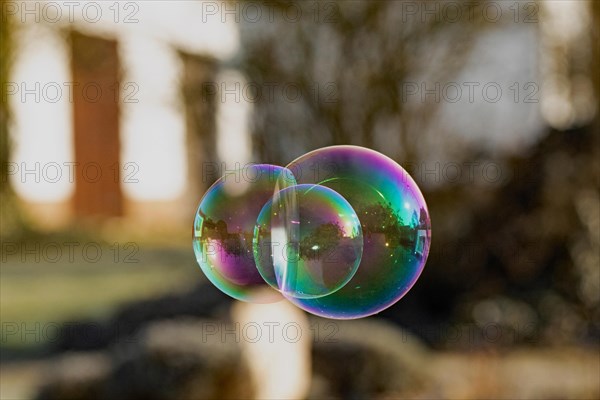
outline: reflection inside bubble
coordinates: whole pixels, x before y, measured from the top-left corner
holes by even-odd
[[[362,231],[358,217],[349,203],[332,189],[317,185],[298,185],[289,187],[275,193],[272,200],[268,202],[260,213],[255,230],[255,259],[259,272],[268,283],[282,292],[286,297],[311,298],[323,296],[334,292],[344,286],[354,275],[360,263],[363,245]]]

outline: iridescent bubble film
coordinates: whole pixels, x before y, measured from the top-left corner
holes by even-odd
[[[340,319],[362,318],[380,312],[395,303],[408,292],[421,274],[429,252],[431,233],[429,214],[423,196],[415,183],[405,170],[390,158],[370,149],[353,146],[333,146],[313,151],[293,161],[285,168],[264,164],[256,165],[225,175],[210,188],[201,201],[194,222],[194,248],[198,262],[209,280],[225,293],[239,300],[258,302],[276,301],[284,297],[302,309],[319,316]]]
[[[274,193],[273,199],[264,206],[258,218],[254,234],[254,252],[257,268],[265,280],[287,297],[302,299],[316,298],[331,294],[343,287],[355,274],[360,263],[363,247],[362,230],[359,219],[351,205],[335,191],[324,186],[308,184],[289,186],[287,180],[280,186],[285,188]]]
[[[269,287],[256,268],[252,247],[255,224],[261,209],[273,196],[278,179],[292,179],[291,174],[282,167],[264,164],[255,164],[224,175],[208,189],[199,204],[193,226],[193,245],[197,261],[207,278],[223,292],[236,299],[254,302],[268,302],[279,301],[282,297],[277,291],[271,290],[272,296],[262,294],[259,296],[255,293],[265,293],[264,289]]]
[[[329,318],[348,319],[365,317],[379,312],[395,303],[408,292],[422,272],[429,250],[431,234],[429,213],[424,199],[417,185],[404,169],[391,159],[373,150],[354,146],[334,146],[316,150],[298,158],[287,166],[293,173],[298,184],[317,184],[331,188],[345,198],[355,211],[361,223],[363,239],[362,259],[357,271],[350,281],[339,290],[326,296],[308,299],[288,297],[294,304],[311,313]]]

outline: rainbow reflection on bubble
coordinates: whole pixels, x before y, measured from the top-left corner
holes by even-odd
[[[418,279],[426,262],[431,242],[431,225],[426,203],[417,185],[404,169],[390,158],[370,149],[354,146],[332,146],[313,151],[298,158],[284,168],[266,164],[255,164],[225,175],[211,186],[200,202],[194,221],[193,244],[197,260],[206,277],[224,293],[239,300],[254,302],[275,302],[285,297],[295,305],[313,314],[333,319],[355,319],[375,314],[389,307],[405,295]]]
[[[306,184],[287,187],[275,192],[272,200],[264,206],[258,218],[254,234],[254,252],[256,265],[264,280],[288,298],[315,298],[331,294],[343,287],[355,275],[361,259],[363,246],[362,231],[358,217],[349,203],[341,196],[333,190],[324,186]]]
[[[212,185],[200,201],[193,224],[193,246],[197,261],[205,275],[215,286],[228,295],[239,300],[262,303],[272,302],[281,300],[281,295],[273,289],[269,295],[264,295],[265,291],[260,289],[269,288],[256,268],[252,247],[254,228],[259,214],[264,205],[271,200],[278,180],[291,179],[290,186],[294,184],[292,175],[282,167],[265,164],[253,164],[225,175]]]
[[[338,319],[351,319],[364,317],[380,312],[395,303],[409,291],[423,270],[429,250],[431,237],[431,224],[425,200],[415,182],[403,168],[391,159],[373,150],[354,146],[333,146],[316,150],[302,156],[288,164],[286,168],[292,171],[298,184],[317,184],[331,188],[347,200],[358,216],[362,227],[363,243],[362,259],[356,273],[348,283],[334,293],[322,297],[306,299],[289,296],[289,300],[302,309],[319,316]]]

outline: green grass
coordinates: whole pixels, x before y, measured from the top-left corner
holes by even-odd
[[[50,323],[60,324],[70,321],[106,318],[119,306],[132,301],[150,298],[172,292],[185,290],[204,279],[195,261],[191,248],[171,249],[140,249],[131,260],[138,262],[124,263],[125,254],[122,249],[115,262],[114,251],[108,247],[103,247],[100,259],[94,263],[84,259],[81,253],[76,251],[72,260],[65,253],[58,262],[36,262],[34,255],[25,255],[24,260],[20,255],[8,257],[0,266],[0,318],[3,330],[10,324],[31,329]],[[35,335],[2,334],[0,348],[21,348],[44,343],[44,334],[37,339]]]

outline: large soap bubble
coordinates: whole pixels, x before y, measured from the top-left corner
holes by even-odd
[[[355,211],[361,223],[364,244],[361,263],[352,279],[339,290],[326,296],[315,298],[287,297],[297,306],[311,313],[329,318],[344,319],[360,318],[377,313],[392,305],[407,293],[417,280],[425,264],[429,250],[431,234],[429,213],[424,199],[415,182],[403,168],[387,156],[369,149],[353,146],[332,146],[313,151],[291,162],[286,168],[292,171],[298,184],[317,184],[331,188],[345,198]]]

